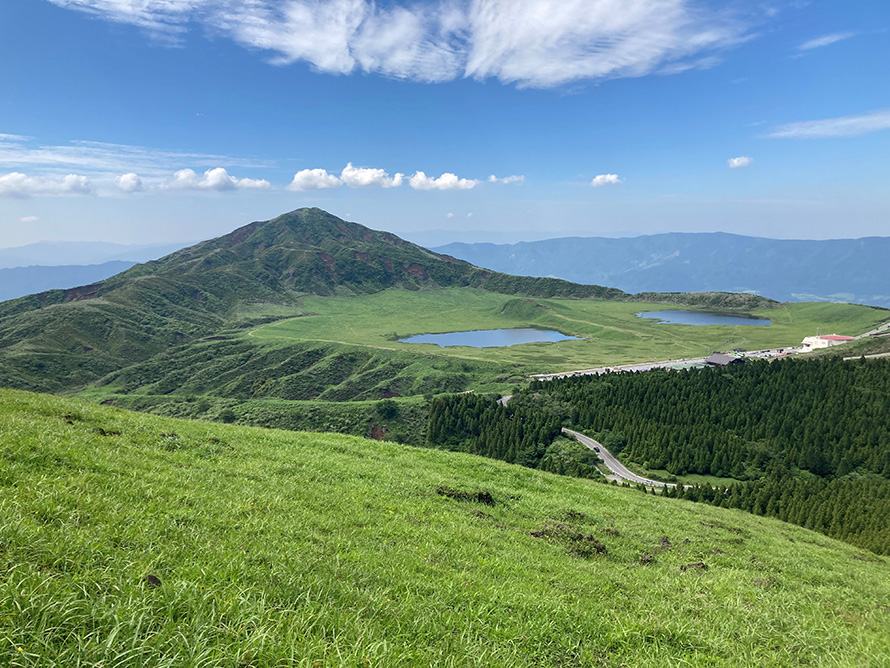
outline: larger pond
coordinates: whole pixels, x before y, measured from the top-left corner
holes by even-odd
[[[768,326],[772,322],[768,319],[724,314],[701,311],[673,310],[663,310],[665,311],[645,312],[637,313],[638,317],[658,320],[660,324],[678,324],[698,326],[716,325],[733,326],[737,325],[750,326]]]
[[[464,346],[481,348],[490,347],[503,347],[527,343],[544,342],[555,342],[567,340],[573,340],[579,338],[564,335],[557,331],[553,330],[530,328],[480,330],[435,334],[421,334],[399,339],[400,342],[411,343],[431,343],[441,347]]]

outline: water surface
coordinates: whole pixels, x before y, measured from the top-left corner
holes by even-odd
[[[502,347],[535,342],[553,342],[578,339],[578,337],[567,336],[557,331],[533,328],[479,330],[433,334],[421,334],[399,339],[400,342],[411,343],[432,343],[441,347],[464,346],[481,348],[490,347]]]
[[[768,319],[758,318],[701,311],[675,310],[663,310],[665,311],[646,312],[636,313],[638,317],[658,320],[660,324],[680,324],[698,326],[716,325],[733,326],[737,325],[752,326],[768,326],[772,322]]]

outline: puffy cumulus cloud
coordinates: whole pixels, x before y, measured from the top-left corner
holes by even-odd
[[[286,187],[290,190],[299,191],[305,191],[336,188],[342,185],[341,181],[336,175],[328,173],[325,169],[304,169],[295,174],[291,183]]]
[[[456,177],[456,174],[445,172],[439,178],[429,177],[422,171],[417,171],[408,179],[410,187],[416,190],[465,190],[474,188],[478,184],[477,180]]]
[[[808,138],[847,137],[856,136],[880,130],[890,129],[890,108],[867,114],[857,115],[835,118],[791,123],[781,126],[767,136],[775,138]]]
[[[398,172],[391,178],[385,170],[377,168],[370,168],[354,167],[351,162],[341,171],[340,180],[346,185],[353,188],[358,187],[379,186],[385,188],[394,187],[398,187],[402,184],[404,175]]]
[[[602,187],[608,185],[620,184],[624,181],[615,174],[601,174],[596,176],[592,179],[591,184],[594,187]]]
[[[92,191],[88,178],[82,175],[69,174],[62,177],[46,176],[31,176],[18,172],[11,172],[0,176],[0,196],[24,198],[43,195],[88,194]]]
[[[446,214],[446,218],[450,219],[454,218],[454,214],[453,212],[449,212]]]
[[[143,186],[142,179],[135,173],[131,172],[115,177],[114,182],[118,189],[124,192],[129,193],[139,192],[143,190]]]
[[[438,0],[405,0],[383,3],[369,0],[49,0],[60,6],[90,13],[113,21],[130,23],[173,38],[189,26],[202,24],[213,33],[223,35],[248,48],[272,52],[274,64],[307,62],[320,73],[347,74],[359,71],[415,81],[436,82],[460,78],[495,79],[522,86],[547,87],[578,80],[632,77],[712,66],[718,62],[714,55],[747,39],[746,19],[725,10],[712,10],[697,0]]]
[[[799,51],[804,51],[827,46],[854,36],[856,34],[852,32],[839,32],[816,37],[801,44],[797,47]]]
[[[165,187],[173,189],[194,190],[224,191],[231,190],[260,190],[270,188],[270,183],[264,179],[236,178],[228,174],[225,168],[218,167],[206,170],[201,177],[192,169],[183,169],[175,172],[172,180],[167,183]]]
[[[729,167],[734,169],[739,168],[746,167],[752,164],[753,158],[746,156],[740,156],[728,159],[727,163]]]
[[[494,175],[490,175],[488,179],[488,183],[511,184],[523,184],[525,180],[524,175],[513,175],[505,177],[499,178]]]

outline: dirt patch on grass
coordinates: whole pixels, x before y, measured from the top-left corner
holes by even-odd
[[[719,521],[700,521],[699,524],[708,528],[717,528],[725,530],[729,532],[746,538],[750,537],[749,532],[739,527],[735,527]]]
[[[437,494],[460,501],[465,501],[481,503],[485,505],[495,505],[496,501],[491,493],[485,490],[478,490],[474,492],[469,492],[441,486],[436,489]]]
[[[682,571],[692,570],[697,571],[704,571],[708,570],[708,565],[703,562],[695,562],[693,563],[689,563],[681,566],[680,569]]]
[[[586,534],[567,524],[559,522],[547,521],[539,530],[531,532],[532,537],[540,538],[554,544],[561,545],[568,553],[581,558],[590,558],[607,553],[607,547],[591,534]]]

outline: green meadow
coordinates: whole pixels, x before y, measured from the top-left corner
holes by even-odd
[[[890,566],[885,559],[798,527],[733,511],[668,499],[591,481],[561,477],[477,457],[340,435],[296,433],[157,417],[58,397],[1,390],[0,411],[0,666],[725,666],[890,666]]]
[[[770,326],[706,326],[666,325],[637,317],[637,312],[684,308],[680,306],[593,300],[552,299],[524,299],[467,288],[430,291],[410,291],[394,289],[360,297],[304,297],[300,317],[285,319],[253,329],[246,336],[262,342],[317,341],[444,356],[521,366],[528,373],[561,371],[608,365],[703,356],[717,350],[741,348],[748,350],[799,345],[804,337],[818,333],[859,334],[890,317],[886,310],[850,304],[796,303],[752,310],[746,314],[772,320]],[[441,347],[431,344],[400,343],[397,339],[417,334],[530,326],[549,328],[584,339],[554,343],[534,343],[502,348]]]

